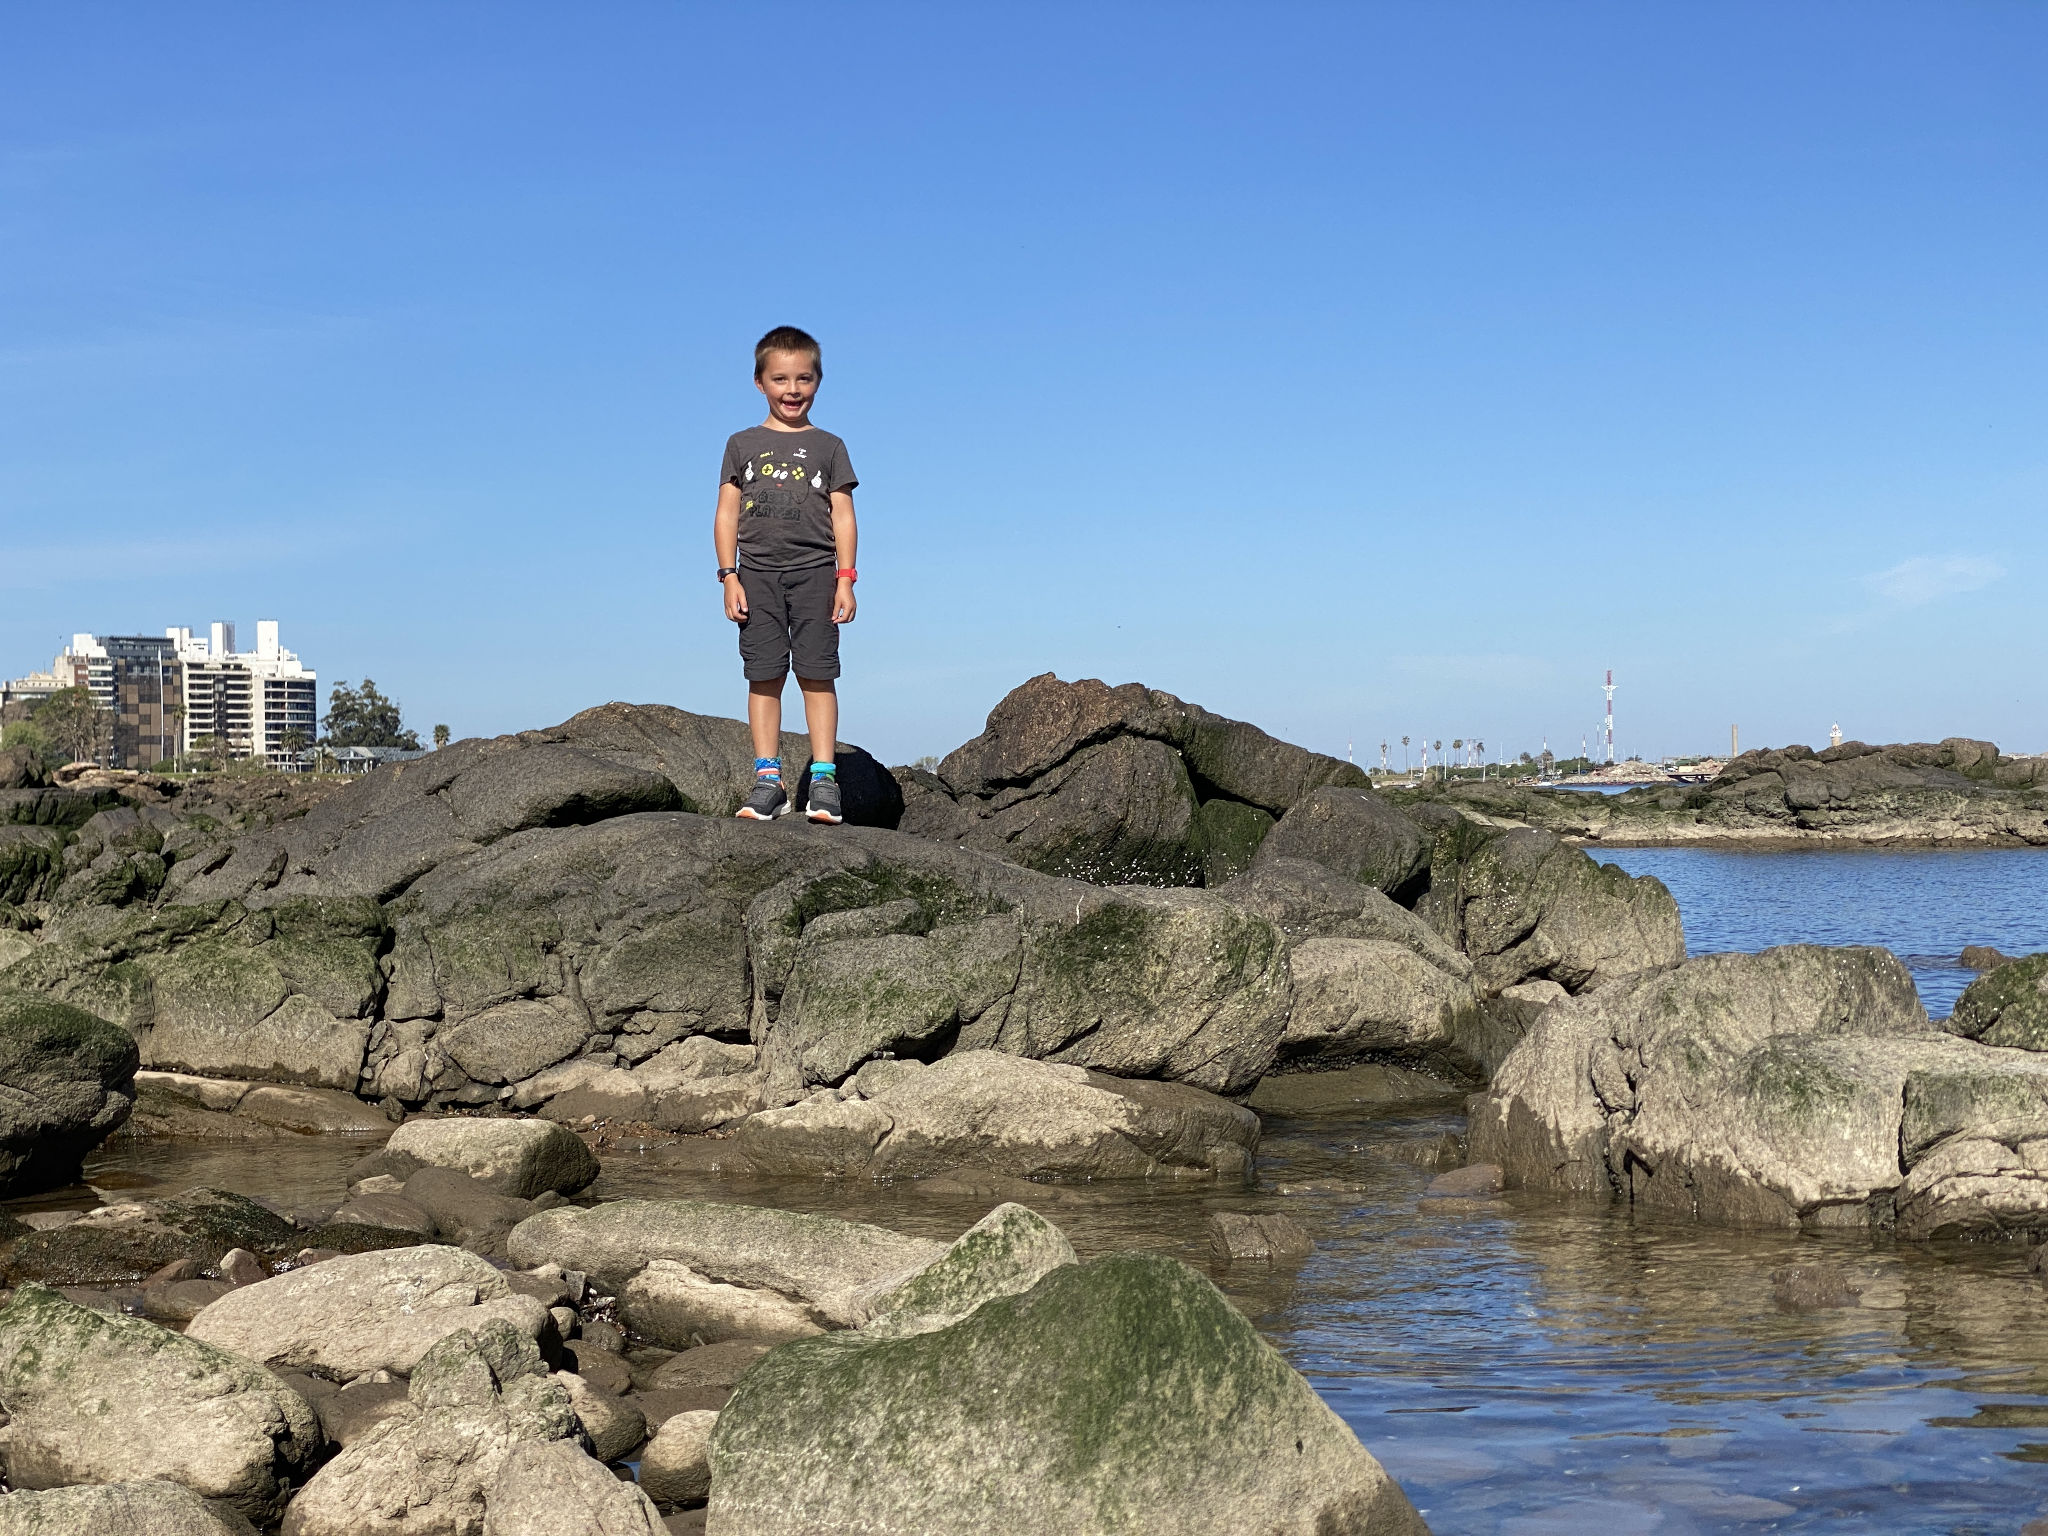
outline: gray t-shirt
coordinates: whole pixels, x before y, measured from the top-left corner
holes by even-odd
[[[756,425],[733,435],[727,443],[721,478],[742,493],[738,530],[738,554],[741,565],[758,569],[805,569],[838,561],[832,528],[830,492],[851,490],[857,483],[842,439],[815,427],[792,432]]]

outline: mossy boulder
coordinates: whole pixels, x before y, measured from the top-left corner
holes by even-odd
[[[132,1107],[138,1055],[134,1039],[116,1025],[83,1010],[35,993],[0,989],[0,1185],[9,1196],[66,1184],[76,1177],[85,1155],[125,1121]]]
[[[864,1330],[873,1338],[899,1338],[932,1332],[956,1323],[990,1300],[1024,1293],[1054,1269],[1078,1262],[1066,1235],[1046,1219],[1022,1204],[1006,1203],[997,1207],[960,1237],[939,1258],[879,1295],[872,1305],[873,1317]]]
[[[1196,811],[1192,839],[1202,867],[1202,885],[1209,887],[1221,886],[1246,871],[1276,823],[1273,816],[1260,808],[1233,800],[1218,798],[1202,802]]]
[[[1988,1045],[2048,1052],[2048,953],[2040,953],[1999,965],[1970,984],[1957,1002],[1947,1026],[1953,1032]]]
[[[265,1254],[299,1246],[293,1224],[249,1198],[223,1189],[195,1188],[171,1198],[101,1207],[77,1222],[26,1234],[17,1240],[8,1269],[10,1284],[34,1281],[57,1285],[95,1285],[133,1282],[176,1260],[189,1259],[209,1268],[234,1247]]]
[[[0,901],[19,903],[43,900],[55,889],[63,870],[64,834],[56,828],[44,826],[0,825]]]
[[[1720,1225],[1825,1228],[1886,1226],[1912,1237],[2048,1225],[2048,1163],[2048,1059],[1964,1041],[1929,1027],[1906,967],[1883,949],[1787,946],[1752,955],[1722,954],[1619,980],[1583,996],[1552,1001],[1504,1061],[1470,1119],[1470,1156],[1502,1166],[1510,1184],[1624,1198],[1638,1207]]]
[[[1430,867],[1429,844],[1422,831],[1409,817],[1369,790],[1328,785],[1316,788],[1288,810],[1259,847],[1261,862],[1284,858],[1303,859],[1323,865],[1336,874],[1411,904],[1419,894]]]
[[[1204,1277],[1169,1257],[1130,1253],[1055,1268],[1022,1295],[993,1297],[950,1326],[900,1339],[836,1333],[780,1346],[751,1368],[720,1415],[713,1437],[710,1526],[770,1536],[829,1530],[1129,1533],[1133,1536],[1415,1536],[1427,1529],[1395,1482],[1307,1384]]]
[[[292,1488],[309,1474],[323,1447],[317,1420],[305,1401],[262,1365],[145,1321],[80,1306],[39,1285],[23,1285],[0,1315],[0,1405],[10,1417],[0,1451],[10,1486],[31,1489],[161,1478],[182,1484],[203,1497],[221,1499],[260,1525],[275,1520]]]

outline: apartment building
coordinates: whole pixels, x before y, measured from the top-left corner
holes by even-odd
[[[0,697],[30,699],[82,684],[111,722],[104,755],[109,766],[144,768],[204,747],[243,759],[261,754],[272,766],[289,770],[299,767],[298,754],[316,740],[318,727],[317,675],[281,645],[277,621],[260,621],[255,651],[237,651],[235,624],[220,620],[201,636],[188,627],[168,627],[162,637],[76,635],[49,670],[4,685]]]

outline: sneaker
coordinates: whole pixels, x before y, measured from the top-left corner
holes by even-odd
[[[736,813],[738,818],[766,821],[783,814],[788,807],[787,796],[778,779],[759,778],[752,792]]]
[[[811,781],[806,814],[809,820],[816,823],[837,825],[843,821],[840,785],[835,776],[816,776]]]

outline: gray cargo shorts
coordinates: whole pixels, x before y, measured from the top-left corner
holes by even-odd
[[[835,679],[840,675],[839,628],[831,619],[836,587],[836,566],[823,565],[799,570],[770,570],[741,567],[739,572],[748,605],[748,618],[738,626],[739,648],[747,681],[781,681],[793,667],[799,679]]]

